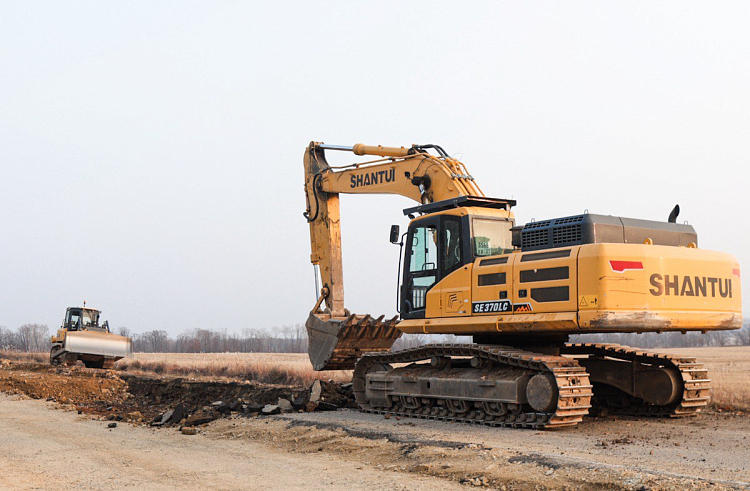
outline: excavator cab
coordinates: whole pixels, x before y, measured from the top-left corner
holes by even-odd
[[[436,285],[463,266],[473,262],[480,257],[504,254],[512,251],[511,231],[514,222],[509,210],[514,202],[507,200],[471,197],[463,197],[408,209],[403,212],[412,216],[416,213],[425,213],[413,220],[408,228],[399,303],[401,318],[406,319],[418,319],[427,317],[427,293]]]

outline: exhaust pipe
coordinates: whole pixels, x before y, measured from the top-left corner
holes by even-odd
[[[678,203],[673,209],[670,214],[668,218],[668,222],[671,223],[676,223],[676,220],[680,212],[680,208]]]

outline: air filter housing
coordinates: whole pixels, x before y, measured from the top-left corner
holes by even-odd
[[[526,223],[515,235],[515,245],[525,251],[529,251],[594,243],[633,243],[640,244],[650,240],[654,245],[677,246],[687,246],[692,243],[697,244],[697,234],[691,225],[591,214],[573,216]]]

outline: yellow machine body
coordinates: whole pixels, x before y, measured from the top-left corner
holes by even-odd
[[[310,228],[311,260],[322,283],[318,300],[306,323],[310,336],[310,355],[315,369],[350,369],[363,352],[385,352],[402,333],[473,335],[476,343],[537,346],[557,344],[573,334],[611,332],[711,331],[742,327],[740,265],[732,254],[699,249],[693,227],[672,223],[596,215],[590,217],[591,234],[566,247],[542,246],[525,247],[514,242],[513,230],[520,229],[519,236],[535,226],[516,227],[511,208],[516,201],[486,197],[464,165],[435,145],[414,145],[410,148],[361,145],[343,147],[312,142],[304,154],[307,218]],[[344,306],[344,297],[339,194],[400,194],[421,204],[404,212],[412,217],[405,246],[396,229],[391,242],[402,243],[404,275],[400,280],[400,315],[391,319],[351,314]],[[424,241],[434,240],[434,247],[420,251],[435,258],[408,272],[410,248],[421,225]],[[460,222],[461,252],[457,262],[445,269],[446,251],[453,247],[445,241],[446,222]],[[327,149],[381,157],[375,160],[331,168],[324,156]],[[477,229],[477,219],[497,225],[497,230]],[[487,234],[495,236],[497,243],[480,245],[477,241],[489,241]]]
[[[691,247],[677,247],[641,244],[617,244],[601,243],[529,252],[514,251],[504,255],[479,258],[446,276],[426,293],[425,319],[406,319],[398,323],[397,328],[405,333],[450,334],[464,335],[493,332],[538,333],[650,332],[740,329],[742,324],[740,268],[736,258],[730,254]],[[458,215],[477,211],[470,209],[457,209],[443,213]],[[498,313],[497,301],[505,301]]]

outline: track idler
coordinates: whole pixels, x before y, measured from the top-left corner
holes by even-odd
[[[340,370],[353,369],[357,360],[363,353],[372,352],[382,352],[390,350],[393,344],[403,333],[396,328],[398,316],[385,320],[383,315],[376,319],[367,314],[363,316],[352,314],[345,317],[334,317],[324,313],[311,313],[306,323],[309,340],[308,345],[308,352],[314,370]]]
[[[710,381],[707,370],[693,358],[682,357],[636,349],[614,344],[566,344],[562,349],[562,353],[575,356],[580,365],[586,368],[594,385],[594,398],[599,409],[605,409],[611,413],[639,416],[674,417],[694,416],[710,403]]]

